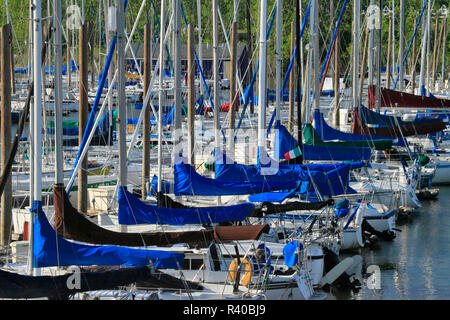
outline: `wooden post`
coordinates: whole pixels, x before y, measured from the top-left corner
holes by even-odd
[[[368,47],[367,49],[368,44],[369,34],[369,29],[368,27],[366,28],[365,39],[364,44],[362,61],[360,67],[360,77],[358,93],[359,98],[362,103],[362,94],[364,82],[367,56]],[[371,50],[371,48],[368,49]]]
[[[389,23],[388,40],[387,59],[386,72],[386,76],[385,87],[389,89],[390,88],[391,68],[391,49],[392,29],[392,23],[391,19],[389,19]]]
[[[144,114],[143,121],[143,144],[142,167],[142,189],[141,196],[144,201],[147,197],[147,184],[150,180],[150,109],[151,108],[147,107]],[[147,95],[151,79],[151,73],[152,69],[151,62],[152,58],[151,47],[151,41],[152,41],[150,25],[148,22],[144,27],[144,69],[143,71],[144,81],[143,100],[145,100],[146,95]]]
[[[294,112],[295,98],[294,94],[295,90],[295,69],[293,66],[290,73],[289,82],[289,108],[288,129],[289,133],[293,133],[294,123]],[[291,24],[291,40],[290,53],[290,57],[292,57],[294,51],[295,43],[294,34],[295,36],[295,25],[293,21]]]
[[[233,21],[232,25],[230,37],[231,54],[230,61],[231,66],[230,85],[230,107],[228,115],[229,115],[229,139],[228,143],[229,151],[229,156],[234,159],[234,145],[233,141],[235,126],[235,119],[236,107],[238,104],[238,97],[236,87],[237,81],[236,83],[237,49],[237,23]]]
[[[188,84],[188,124],[188,161],[191,165],[195,166],[195,154],[194,150],[195,144],[194,128],[195,112],[195,73],[194,40],[194,34],[192,24],[188,24],[188,50],[187,54],[188,64],[187,69],[188,81],[187,86]]]
[[[411,84],[410,93],[413,94],[415,93],[415,88],[416,68],[416,37],[414,37],[413,40],[412,47],[411,66]],[[417,23],[416,18],[414,21],[414,27]]]
[[[338,28],[336,34],[336,39],[334,53],[334,90],[335,98],[334,119],[334,125],[336,129],[339,129],[340,121],[339,107],[340,93],[340,83],[339,62],[340,57],[339,46],[339,35],[340,33]]]
[[[80,63],[79,74],[79,146],[81,144],[86,126],[89,113],[88,100],[88,54],[87,45],[88,39],[86,26],[84,23],[79,30],[79,59]],[[80,166],[78,174],[78,210],[82,213],[87,213],[87,158],[88,160],[87,153]]]
[[[0,87],[1,100],[1,168],[3,172],[7,162],[11,146],[11,86],[10,61],[12,58],[10,57],[11,51],[11,28],[9,24],[7,24],[0,28],[0,58],[1,88]],[[10,242],[10,236],[12,216],[12,188],[11,175],[8,175],[7,181],[1,198],[0,217],[1,228],[0,233],[0,244],[3,246],[8,246]]]

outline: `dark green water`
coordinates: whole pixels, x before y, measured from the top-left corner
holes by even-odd
[[[398,222],[398,228],[402,230],[392,242],[381,241],[377,249],[361,249],[359,253],[363,259],[362,273],[366,272],[368,266],[373,265],[379,266],[381,273],[381,282],[380,289],[370,289],[364,281],[359,293],[347,294],[336,294],[337,299],[380,300],[423,300],[430,299],[435,300],[450,299],[450,256],[449,252],[450,246],[450,186],[439,187],[440,191],[437,200],[422,200],[423,207],[417,210],[409,220]]]

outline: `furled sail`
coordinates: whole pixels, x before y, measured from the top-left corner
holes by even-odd
[[[316,191],[324,196],[332,196],[347,193],[356,193],[353,189],[349,187],[349,174],[350,170],[361,168],[367,164],[363,162],[304,164],[303,165],[279,163],[277,171],[275,175],[262,176],[259,172],[257,167],[253,166],[234,163],[231,159],[225,157],[225,161],[215,161],[215,169],[216,179],[229,182],[246,181],[252,182],[271,178],[281,180],[287,179],[289,180],[294,179],[297,183],[296,188],[288,188],[283,192],[269,192],[253,195],[249,198],[252,202],[259,202],[268,201],[277,202],[286,198],[294,194],[311,195],[316,195]]]
[[[370,160],[371,150],[372,149],[363,147],[348,147],[321,145],[311,145],[306,143],[302,145],[302,155],[304,160],[329,161],[353,161]],[[275,128],[279,130],[278,139],[276,142],[279,146],[279,154],[275,155],[275,158],[284,159],[286,154],[290,151],[294,149],[299,145],[297,140],[293,137],[283,125],[279,124]]]
[[[185,224],[206,224],[237,221],[241,221],[251,215],[255,205],[249,203],[245,203],[227,206],[186,208],[169,208],[150,205],[143,202],[128,191],[126,187],[120,185],[118,194],[119,210],[119,224],[125,225],[148,224],[187,225]]]
[[[381,107],[400,108],[430,109],[439,109],[450,108],[450,100],[448,99],[435,98],[423,96],[414,95],[409,93],[401,92],[385,88],[381,88]],[[368,88],[369,100],[369,108],[374,109],[376,105],[376,94],[377,87],[374,85],[370,85]]]
[[[369,148],[374,147],[379,150],[384,150],[392,148],[392,140],[385,139],[380,141],[373,141],[373,143],[367,140],[353,141],[323,141],[316,130],[315,130],[311,124],[305,124],[304,130],[305,144],[313,146],[336,147],[340,147],[345,149],[348,148]]]
[[[251,217],[261,217],[265,215],[277,214],[284,213],[291,211],[304,210],[315,210],[313,211],[319,210],[327,206],[330,206],[334,204],[334,199],[327,199],[329,200],[318,202],[309,202],[295,201],[289,202],[282,204],[274,204],[270,202],[263,202],[261,207],[255,210]]]
[[[174,166],[174,180],[173,189],[176,196],[182,195],[201,196],[236,195],[244,195],[271,191],[280,190],[289,190],[297,187],[297,182],[293,179],[261,179],[257,181],[249,181],[245,180],[237,181],[231,181],[223,180],[218,178],[214,179],[204,177],[197,173],[194,168],[187,164],[180,163]],[[169,182],[163,180],[163,192],[168,193],[172,189]],[[152,182],[152,188],[156,190],[157,181],[158,177],[154,176]]]
[[[360,108],[355,108],[354,113],[353,133],[374,136],[397,137],[406,137],[427,134],[441,131],[445,129],[446,127],[445,123],[440,119],[424,118],[416,119],[412,121],[403,121],[400,117],[384,115],[378,113],[370,110],[363,106],[358,107]]]
[[[405,142],[401,139],[394,137],[391,140],[386,137],[370,137],[372,136],[354,134],[340,131],[329,126],[325,120],[321,112],[317,110],[313,113],[314,121],[314,127],[319,139],[315,139],[317,144],[317,140],[321,139],[325,142],[343,141],[348,142],[352,142],[351,146],[363,146],[370,147],[374,148],[378,150],[383,150],[390,149],[393,144],[405,146]]]

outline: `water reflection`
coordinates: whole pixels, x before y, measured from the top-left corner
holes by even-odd
[[[449,275],[450,269],[449,242],[450,216],[447,211],[450,206],[450,187],[440,187],[439,200],[423,201],[423,207],[408,220],[399,222],[398,227],[402,231],[397,233],[397,237],[391,242],[382,241],[373,249],[360,249],[358,252],[343,254],[341,259],[359,253],[363,259],[361,270],[362,274],[361,289],[354,293],[331,292],[338,299],[376,300],[419,299],[449,299],[450,285]],[[381,273],[381,289],[368,289],[367,284],[367,268],[371,265],[376,265],[380,267]]]

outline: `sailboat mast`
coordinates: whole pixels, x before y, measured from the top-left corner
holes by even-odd
[[[368,41],[368,85],[373,85],[374,77],[374,28],[369,28]],[[370,7],[372,11],[374,7],[374,0],[370,0]],[[371,17],[371,19],[375,19],[375,16],[373,16],[373,13],[368,12],[368,17]],[[361,82],[363,82],[364,73],[361,73]],[[365,70],[366,65],[362,66],[363,70]]]
[[[180,29],[181,28],[180,21],[180,0],[173,0],[172,2],[174,17],[174,29],[173,27],[174,35],[174,57],[173,61],[174,65],[174,125],[175,129],[174,136],[174,145],[176,145],[181,141],[179,141],[181,134],[181,109],[182,105],[181,96],[181,61],[180,48],[181,44]],[[175,160],[176,155],[174,155]]]
[[[258,101],[259,106],[258,115],[258,154],[260,158],[265,156],[264,150],[265,144],[265,132],[266,98],[266,34],[267,0],[261,0],[260,19],[260,37],[259,44],[260,48],[259,53],[260,71],[259,75],[258,90],[259,97]]]
[[[379,0],[378,19],[378,23],[376,24],[377,34],[377,40],[376,63],[376,74],[377,80],[376,101],[376,106],[377,110],[380,110],[381,106],[381,67],[382,45],[382,16],[383,0]]]
[[[404,47],[405,43],[404,39],[404,35],[405,29],[404,31],[405,23],[405,2],[404,0],[400,0],[400,35],[399,33],[400,41],[400,45],[398,54],[399,58],[399,91],[403,92],[404,88],[404,67],[403,63]]]
[[[282,30],[282,0],[277,0],[276,23],[276,93],[275,116],[275,123],[279,125],[281,118],[281,110],[280,105],[281,97],[281,75],[282,59],[281,44],[282,38],[281,40]],[[279,131],[277,128],[275,131],[275,154],[279,156],[279,147],[280,149],[279,140]]]
[[[220,109],[219,102],[219,81],[218,58],[218,12],[217,14],[218,5],[217,0],[212,0],[213,27],[213,70],[214,92],[214,97],[213,101],[214,107],[213,113],[214,117],[214,133],[215,137],[214,142],[214,155],[217,155],[220,147],[219,140],[220,139],[219,132],[219,113]]]
[[[31,165],[33,169],[32,172],[33,185],[32,196],[30,203],[34,207],[38,206],[42,201],[42,182],[41,178],[42,164],[42,143],[41,145],[42,137],[42,75],[41,70],[42,60],[41,56],[42,36],[42,21],[41,17],[42,13],[41,0],[32,0],[33,32],[33,79],[34,91],[33,114],[33,127],[31,132],[33,136],[32,151],[33,157]],[[29,263],[30,273],[38,274],[38,271],[34,268],[33,249],[34,228],[33,227],[34,213],[31,213],[31,218],[29,238]]]
[[[158,180],[157,189],[158,193],[162,191],[162,107],[164,103],[163,81],[164,67],[164,50],[165,28],[165,0],[161,0],[160,28],[160,49],[159,60],[160,65],[159,68],[159,90],[158,125],[158,172]]]
[[[425,82],[425,69],[426,49],[426,45],[428,32],[427,31],[428,23],[429,22],[424,20],[423,25],[423,41],[421,51],[421,65],[420,69],[419,88],[420,93],[423,97],[424,94]],[[430,9],[430,3],[428,3],[428,12]],[[424,0],[424,2],[429,0],[427,0]]]
[[[353,108],[359,108],[360,104],[360,98],[358,93],[359,83],[358,75],[359,65],[359,44],[360,38],[359,40],[360,26],[360,0],[354,0],[354,19],[353,42],[353,67],[352,74],[353,81],[352,85],[353,93]]]
[[[58,184],[64,184],[63,161],[62,138],[63,134],[62,123],[62,77],[61,79],[62,71],[62,59],[61,30],[60,26],[61,16],[61,0],[53,0],[53,15],[54,23],[53,23],[55,32],[54,37],[54,57],[55,73],[54,78],[55,90],[54,88],[55,96],[54,100],[55,106],[55,158],[56,162],[55,181]]]
[[[296,27],[295,28],[295,38],[297,50],[296,56],[297,68],[297,97],[296,95],[297,101],[297,138],[301,150],[302,140],[302,127],[303,119],[304,115],[302,115],[301,97],[301,89],[302,81],[301,76],[302,72],[301,68],[302,68],[300,51],[300,29],[301,31],[300,23],[301,25],[300,18],[300,1],[296,1],[295,23]],[[305,100],[307,104],[305,105],[307,106],[309,102],[309,85],[307,88],[307,94],[308,100]],[[310,79],[308,76],[308,82]]]
[[[426,44],[427,48],[426,65],[426,83],[427,97],[431,91],[430,84],[430,64],[431,52],[430,47],[431,47],[430,43],[431,31],[430,24],[431,26],[431,1],[428,2],[427,23],[427,28],[426,26],[427,32]]]
[[[314,88],[315,93],[314,98],[313,109],[319,109],[320,105],[320,93],[319,70],[319,59],[320,55],[319,50],[319,45],[318,24],[318,20],[319,14],[318,16],[319,7],[318,0],[312,0],[312,4],[313,4],[312,8],[311,23],[312,27],[311,32],[313,48],[313,61],[314,65],[313,74],[314,84],[313,82]],[[310,110],[306,110],[308,119],[310,114]]]
[[[117,64],[118,72],[117,76],[118,88],[118,97],[117,101],[119,121],[119,136],[118,140],[119,148],[119,184],[122,186],[126,186],[127,182],[127,170],[126,147],[126,108],[125,85],[125,79],[124,75],[125,69],[125,63],[124,50],[125,46],[124,23],[124,3],[120,0],[117,4],[117,10],[116,14],[117,18]]]

